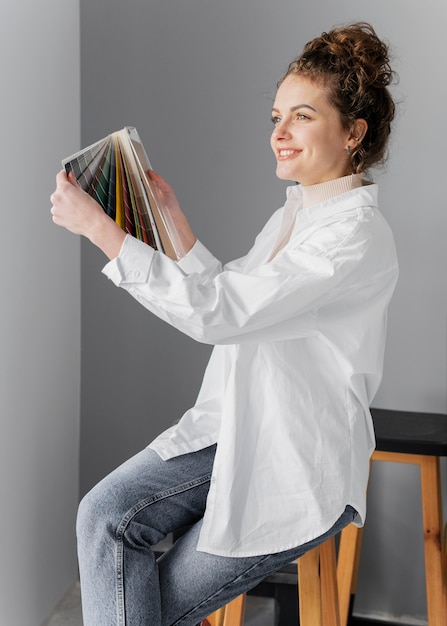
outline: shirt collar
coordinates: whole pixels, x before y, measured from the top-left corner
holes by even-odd
[[[366,206],[378,207],[378,185],[363,180],[359,175],[353,175],[315,186],[321,189],[313,189],[309,195],[310,187],[304,188],[300,184],[287,187],[286,191],[287,197],[286,205],[294,207],[297,212],[297,219],[312,222],[349,210]],[[320,200],[310,205],[304,203],[305,198],[315,198],[319,196]],[[350,183],[354,183],[347,191],[343,191]],[[334,195],[330,194],[330,190],[341,192]],[[348,181],[342,179],[351,179],[355,177],[355,181]],[[328,185],[325,189],[321,187]]]

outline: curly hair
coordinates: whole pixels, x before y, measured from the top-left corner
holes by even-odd
[[[356,119],[364,118],[369,126],[361,142],[352,150],[351,157],[352,169],[355,174],[367,171],[370,167],[385,163],[387,156],[387,146],[395,111],[395,105],[388,88],[395,76],[390,64],[388,45],[379,39],[373,27],[366,22],[357,22],[335,28],[305,44],[302,54],[291,62],[286,73],[278,83],[278,87],[288,75],[294,74],[306,77],[327,89],[329,101],[340,113],[342,124],[345,129],[352,128]]]

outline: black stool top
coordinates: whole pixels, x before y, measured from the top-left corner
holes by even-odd
[[[380,451],[395,452],[436,456],[447,456],[447,414],[416,412],[371,408],[376,437],[376,448]]]

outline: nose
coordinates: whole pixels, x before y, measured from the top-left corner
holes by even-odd
[[[276,140],[287,139],[291,138],[290,125],[287,120],[283,119],[276,124],[273,131],[272,135]]]

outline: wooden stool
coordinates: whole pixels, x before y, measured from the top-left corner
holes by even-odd
[[[443,529],[440,469],[440,457],[447,457],[447,415],[379,409],[372,409],[377,445],[371,460],[413,464],[419,465],[421,480],[421,500],[424,538],[425,568],[428,626],[447,626],[447,563],[446,538],[447,526]],[[341,625],[345,626],[354,599],[362,535],[362,529],[351,526],[343,531],[340,544],[338,560],[338,586],[339,590]]]
[[[311,550],[298,559],[299,625],[304,626],[340,626],[340,617],[337,582],[335,539],[332,537],[319,546]],[[243,626],[244,615],[245,593],[234,600],[208,617],[202,626]]]
[[[379,409],[372,409],[377,445],[372,460],[414,464],[420,465],[422,512],[423,520],[428,626],[447,626],[447,525],[443,529],[440,469],[440,457],[447,457],[447,415]],[[335,555],[335,539],[331,538],[318,547],[298,559],[299,626],[346,626],[355,594],[363,530],[351,524],[341,532],[337,561]],[[243,626],[245,594],[211,615],[208,619],[210,626]]]

